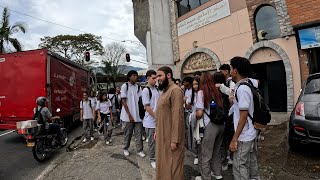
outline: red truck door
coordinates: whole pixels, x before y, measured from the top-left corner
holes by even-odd
[[[28,120],[32,119],[33,113],[33,109],[36,105],[36,98],[40,96],[46,96],[46,55],[46,51],[42,50],[35,50],[31,51],[21,52],[0,55],[0,70],[1,74],[0,83],[0,129],[16,129],[16,121]]]

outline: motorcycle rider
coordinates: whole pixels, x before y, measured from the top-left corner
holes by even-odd
[[[55,120],[60,118],[59,116],[55,116],[53,117],[50,111],[46,106],[46,104],[48,101],[48,99],[44,97],[39,97],[36,99],[36,103],[38,106],[33,110],[34,112],[34,114],[41,109],[40,113],[41,113],[42,116],[45,123],[43,125],[45,129],[46,130],[51,134],[57,134],[60,139],[59,143],[61,143],[62,133],[60,127],[60,125],[56,123],[49,123],[48,120],[51,122],[52,122]]]

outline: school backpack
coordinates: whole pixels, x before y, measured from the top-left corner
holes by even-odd
[[[248,82],[242,82],[239,84],[239,88],[241,85],[245,85],[248,86],[251,90],[253,95],[254,107],[254,112],[252,117],[249,113],[248,115],[250,119],[251,119],[253,123],[255,128],[258,130],[265,130],[268,123],[270,123],[271,119],[271,117],[270,110],[268,106],[265,102],[261,94],[262,94],[260,90],[254,86],[251,80],[249,78]],[[236,100],[238,101],[237,91],[236,94]]]
[[[91,100],[89,100],[89,105],[91,109],[92,107]],[[83,108],[83,101],[81,101],[82,105]]]
[[[144,106],[142,102],[142,96],[140,96],[138,101],[139,115],[140,119],[143,119],[145,115],[145,110]],[[129,83],[126,83],[126,88],[128,93],[128,91],[129,85],[127,84]],[[140,89],[140,85],[138,85],[138,89],[137,93],[139,93]]]
[[[33,116],[33,120],[37,120],[38,124],[40,124],[44,125],[46,121],[44,119],[41,113],[41,112],[43,108],[42,106],[39,110],[38,110],[37,106],[35,109],[36,111],[34,115]]]
[[[228,107],[227,103],[226,103],[228,99],[224,98],[225,97],[223,94],[223,107],[219,107],[218,105],[214,100],[214,99],[211,101],[209,109],[210,114],[207,113],[206,110],[204,110],[205,114],[209,117],[210,121],[211,122],[215,124],[220,125],[224,124],[228,119]]]

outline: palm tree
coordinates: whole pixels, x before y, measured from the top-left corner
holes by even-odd
[[[26,32],[26,28],[24,24],[22,23],[16,23],[11,26],[9,22],[9,19],[10,15],[7,8],[4,8],[0,25],[0,54],[7,53],[11,51],[7,46],[10,44],[11,44],[13,48],[17,51],[21,51],[22,49],[21,43],[19,42],[17,38],[13,38],[12,35],[19,32],[25,33]]]

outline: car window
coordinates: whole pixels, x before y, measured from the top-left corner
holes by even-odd
[[[320,79],[310,79],[305,88],[305,90],[304,94],[320,94]]]

